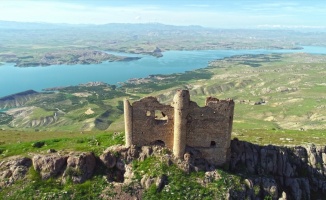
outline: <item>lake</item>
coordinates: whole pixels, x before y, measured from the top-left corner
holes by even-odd
[[[27,68],[16,67],[11,63],[6,63],[0,66],[0,97],[27,90],[32,89],[36,91],[42,91],[42,89],[60,86],[79,85],[77,84],[95,81],[100,81],[115,85],[119,82],[123,82],[131,78],[139,78],[154,74],[165,74],[178,73],[206,67],[209,61],[242,54],[257,54],[284,53],[303,52],[317,54],[326,54],[326,47],[308,46],[301,50],[267,50],[263,49],[251,50],[210,50],[188,51],[171,51],[163,52],[163,57],[159,58],[146,55],[140,55],[110,52],[118,55],[141,56],[142,59],[128,62],[104,62],[100,64],[80,65],[55,65],[43,67],[25,67]]]

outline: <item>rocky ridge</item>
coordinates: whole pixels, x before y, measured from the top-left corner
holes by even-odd
[[[39,93],[33,90],[28,90],[26,91],[14,94],[0,98],[0,109],[5,109],[19,107],[24,106],[26,103],[27,102],[36,98],[39,94]]]
[[[231,142],[231,159],[229,168],[231,172],[242,174],[244,175],[246,185],[242,192],[236,191],[234,195],[241,199],[249,198],[250,199],[254,199],[258,196],[264,196],[267,194],[271,195],[273,199],[293,199],[297,200],[304,199],[322,199],[326,192],[326,146],[313,146],[315,145],[304,146],[282,147],[270,145],[266,146],[261,146],[254,144],[237,140],[236,139]]]
[[[109,184],[113,184],[113,188],[117,194],[116,198],[125,199],[133,198],[128,193],[124,192],[122,188],[132,183],[133,192],[133,197],[140,199],[144,190],[150,188],[151,184],[156,184],[158,193],[169,183],[168,175],[164,174],[159,177],[151,177],[144,175],[139,183],[134,181],[134,173],[132,167],[132,161],[136,159],[142,161],[151,156],[156,156],[169,165],[175,164],[186,172],[205,170],[205,178],[201,181],[203,185],[221,178],[215,167],[208,164],[205,160],[201,159],[199,153],[188,147],[183,160],[176,159],[163,148],[159,146],[127,147],[120,145],[108,147],[98,158],[93,153],[81,152],[71,152],[69,153],[50,151],[46,154],[33,154],[32,158],[22,157],[12,157],[5,160],[0,163],[0,188],[9,186],[18,180],[25,179],[28,171],[31,166],[41,175],[42,179],[56,178],[63,183],[70,181],[76,184],[81,183],[92,177],[96,169],[103,168],[103,177]],[[287,199],[322,199],[326,192],[326,146],[317,147],[313,145],[307,146],[284,147],[272,146],[261,146],[235,139],[231,143],[231,157],[227,171],[234,173],[243,178],[241,185],[241,190],[230,188],[226,195],[226,199],[263,199],[266,197],[282,200]]]

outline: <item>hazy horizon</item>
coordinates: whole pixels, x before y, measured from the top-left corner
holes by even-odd
[[[326,29],[326,12],[326,3],[322,1],[296,1],[292,0],[284,2],[279,0],[273,1],[259,1],[255,0],[241,1],[237,0],[231,1],[197,1],[193,0],[185,1],[150,1],[146,0],[138,1],[103,1],[99,0],[95,1],[75,0],[76,1],[51,0],[47,1],[33,0],[2,0],[0,7],[1,11],[0,16],[0,20],[5,21],[28,22],[55,23],[78,24],[98,24],[121,23],[133,23],[137,24],[156,23],[183,26],[197,25],[205,27],[216,28],[273,28],[296,29],[302,28],[307,29]]]

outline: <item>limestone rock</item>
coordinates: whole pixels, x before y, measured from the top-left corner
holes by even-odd
[[[213,171],[209,171],[205,172],[205,176],[204,181],[206,183],[210,183],[216,180],[218,180],[222,177],[221,176],[218,172],[219,171],[215,170]]]
[[[258,180],[255,179],[253,185],[249,180],[244,182],[247,186],[247,197],[252,198],[249,194],[255,186],[259,186],[260,190],[259,193],[261,198],[267,195],[271,196],[274,199],[311,199],[311,193],[318,194],[315,198],[323,198],[326,194],[326,146],[316,146],[312,145],[306,146],[286,147],[272,146],[274,145],[265,146],[261,146],[237,140],[233,140],[231,143],[231,157],[229,166],[231,171],[239,173],[247,172],[248,177],[253,176],[250,178],[257,176],[262,177]],[[280,189],[284,190],[281,195]],[[234,191],[229,195],[235,194]]]
[[[143,161],[144,160],[148,157],[153,154],[153,150],[151,146],[142,146],[141,148],[141,152],[139,156],[139,160]]]
[[[279,200],[287,200],[287,194],[284,192],[282,192],[282,197],[279,198]]]
[[[270,178],[263,178],[262,181],[262,185],[263,189],[266,194],[265,196],[269,195],[270,197],[271,195],[272,199],[277,199],[278,197],[278,191],[277,184],[275,180]]]
[[[310,190],[308,182],[309,181],[303,178],[289,178],[287,179],[286,180],[286,186],[290,188],[290,193],[293,199],[296,200],[306,199],[310,199]]]
[[[253,184],[252,180],[248,179],[245,179],[244,182],[249,189],[253,189]]]
[[[167,175],[164,174],[162,175],[156,179],[155,183],[157,187],[157,192],[161,192],[163,190],[164,186],[168,184],[168,179]]]
[[[29,168],[32,164],[32,162],[30,158],[16,156],[5,159],[4,161],[0,162],[0,188],[6,186],[13,184],[15,181],[19,180],[24,179],[26,174],[27,174]]]
[[[131,145],[127,153],[126,161],[129,163],[130,162],[135,159],[139,157],[140,149],[134,145]]]
[[[314,145],[312,145],[307,148],[308,158],[309,163],[312,167],[316,168],[317,163],[317,159],[316,148]]]
[[[75,183],[81,183],[85,181],[90,178],[93,174],[96,164],[96,159],[93,153],[74,153],[70,154],[67,160],[67,167],[63,175],[63,182],[65,182],[69,179],[71,178],[72,182]]]
[[[116,182],[123,183],[124,181],[124,173],[126,172],[119,170],[115,170],[114,173],[114,181]]]
[[[119,170],[124,172],[125,170],[125,163],[120,159],[118,159],[116,163],[116,168]]]
[[[126,165],[125,167],[124,180],[125,184],[126,182],[129,183],[131,182],[133,177],[134,177],[134,172],[133,174],[132,166],[130,165]]]
[[[51,177],[54,177],[58,175],[63,172],[65,165],[66,167],[67,160],[67,156],[61,156],[57,154],[51,154],[47,155],[36,155],[32,158],[34,169],[40,173],[42,177],[42,179],[47,179]]]
[[[276,173],[277,163],[277,152],[273,148],[268,146],[269,147],[263,148],[262,148],[260,153],[261,155],[261,165],[264,170],[265,173],[269,174],[269,173],[273,174]]]
[[[47,153],[54,153],[58,152],[54,149],[51,149],[47,150]]]
[[[117,160],[116,162],[116,156],[110,152],[104,152],[100,157],[100,159],[106,167],[111,168],[113,168],[116,164]]]
[[[148,189],[153,183],[154,185],[155,179],[150,177],[149,177],[145,175],[141,180],[141,186],[146,189]]]

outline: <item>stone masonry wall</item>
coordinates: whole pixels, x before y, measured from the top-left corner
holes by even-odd
[[[207,106],[203,107],[199,107],[195,102],[191,102],[189,112],[187,119],[187,145],[195,148],[201,151],[203,158],[215,164],[220,165],[228,161],[232,127],[232,122],[234,103],[233,101],[220,101],[216,100],[215,102],[209,102]]]
[[[185,152],[186,146],[194,148],[200,151],[202,157],[214,165],[223,165],[229,161],[230,153],[230,145],[234,108],[234,102],[231,100],[219,100],[211,97],[207,98],[205,107],[200,107],[195,103],[190,101],[189,92],[185,90],[181,90],[177,92],[171,105],[164,105],[159,103],[155,97],[147,97],[135,102],[129,107],[129,102],[125,103],[125,112],[126,138],[130,138],[126,142],[127,146],[132,144],[141,146],[160,143],[171,149],[177,158],[182,158]]]
[[[141,146],[148,145],[157,141],[161,141],[165,143],[165,146],[172,149],[173,147],[173,140],[174,116],[173,107],[167,105],[163,105],[158,102],[156,98],[152,97],[148,97],[135,102],[132,105],[132,117],[133,121],[132,130],[132,143]],[[155,112],[164,112],[162,113],[167,116],[164,119],[155,118]]]

